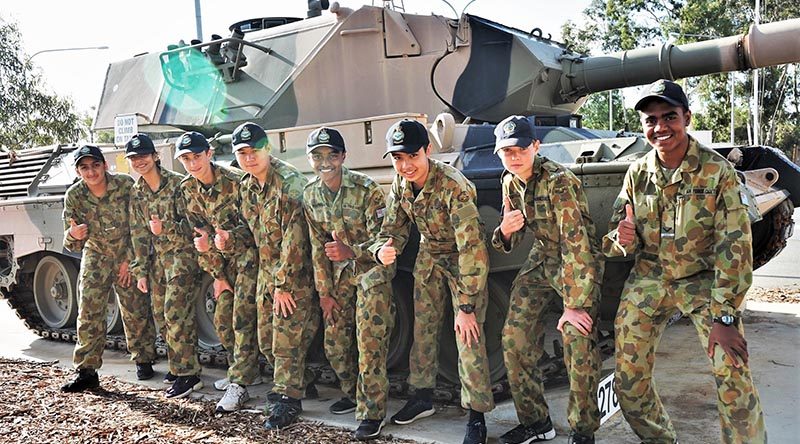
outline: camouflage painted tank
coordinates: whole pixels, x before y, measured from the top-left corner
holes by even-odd
[[[347,165],[388,185],[392,176],[391,163],[383,157],[383,135],[392,123],[405,116],[429,125],[436,158],[460,168],[478,187],[480,212],[489,230],[499,221],[501,163],[493,153],[492,124],[511,114],[535,115],[543,154],[569,167],[583,182],[600,236],[610,217],[611,207],[630,162],[649,150],[640,136],[583,128],[577,111],[589,93],[671,79],[800,61],[800,19],[753,27],[748,34],[686,45],[654,47],[595,57],[581,56],[536,32],[527,33],[471,14],[454,19],[433,15],[416,15],[379,7],[343,8],[334,3],[330,14],[304,19],[283,17],[246,20],[231,26],[232,36],[190,46],[174,46],[164,52],[142,55],[110,65],[95,122],[95,130],[112,129],[118,116],[134,116],[139,130],[164,140],[162,158],[171,163],[169,139],[186,130],[198,130],[213,140],[219,159],[231,160],[228,134],[243,121],[256,121],[267,129],[278,156],[309,172],[304,145],[308,132],[322,124],[339,128],[348,142]],[[76,305],[77,258],[63,252],[60,218],[63,193],[76,176],[66,156],[75,146],[60,146],[28,151],[14,161],[0,156],[0,289],[32,329],[46,337],[73,340]],[[782,249],[793,228],[792,210],[800,201],[800,170],[775,149],[764,147],[731,147],[719,150],[737,165],[755,198],[752,213],[756,265],[763,265]],[[513,255],[492,255],[486,332],[494,382],[505,376],[499,339],[512,278],[525,258],[523,247]],[[411,339],[411,265],[416,251],[405,252],[394,286],[398,317],[391,344],[390,369],[403,371]],[[207,279],[198,289],[201,345],[205,362],[225,364],[209,319],[213,306]],[[630,262],[610,262],[603,283],[602,325],[608,332]],[[455,383],[456,350],[450,328],[442,334],[441,377]],[[105,151],[113,170],[129,171],[120,151],[110,147]],[[543,365],[548,376],[556,373],[561,365],[555,353]],[[125,347],[118,337],[110,345]]]

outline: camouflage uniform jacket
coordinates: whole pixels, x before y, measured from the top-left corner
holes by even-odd
[[[503,198],[508,197],[513,209],[520,209],[525,219],[525,227],[534,235],[534,242],[526,262],[519,272],[520,276],[543,265],[543,276],[550,280],[554,288],[562,297],[567,308],[588,308],[592,306],[593,286],[600,281],[599,271],[600,249],[595,237],[595,228],[589,214],[588,204],[580,182],[573,173],[559,164],[537,155],[534,160],[532,178],[526,183],[509,172],[505,172],[501,179]],[[525,229],[512,233],[508,246],[504,243],[499,226],[493,232],[492,244],[495,249],[508,253],[524,238]]]
[[[157,166],[161,181],[158,189],[153,192],[142,176],[137,180],[131,190],[130,217],[131,237],[135,259],[131,266],[131,273],[137,278],[146,278],[151,270],[151,249],[158,257],[167,257],[180,268],[196,269],[196,254],[192,243],[193,231],[186,217],[186,203],[179,185],[185,176],[164,168]],[[152,234],[149,227],[149,222],[154,214],[162,221],[162,232],[158,237]],[[166,269],[168,281],[172,275]]]
[[[100,198],[91,193],[85,182],[81,180],[69,187],[66,193],[63,214],[63,219],[65,228],[64,241],[64,246],[68,251],[79,252],[84,248],[115,259],[116,262],[130,261],[133,257],[130,238],[129,213],[130,192],[134,181],[130,176],[123,174],[114,174],[106,173],[107,185],[106,194]],[[74,220],[76,224],[88,224],[88,238],[84,240],[78,240],[69,235],[70,219]]]
[[[233,168],[228,168],[212,163],[215,180],[214,184],[209,187],[204,186],[199,180],[188,174],[182,181],[180,187],[187,204],[187,219],[192,227],[205,229],[209,234],[210,250],[205,253],[201,253],[198,260],[200,267],[216,279],[233,279],[225,274],[226,261],[234,261],[238,264],[245,264],[255,254],[252,236],[241,236],[235,247],[224,252],[217,250],[214,245],[215,228],[220,228],[224,230],[233,230],[239,223],[239,195],[240,181],[244,173],[240,170]]]
[[[378,249],[391,237],[398,254],[402,252],[408,241],[411,224],[415,224],[421,236],[415,270],[415,278],[424,281],[429,277],[434,265],[457,272],[454,276],[458,283],[458,304],[476,304],[476,299],[485,286],[488,273],[488,253],[485,242],[485,236],[477,208],[475,187],[459,170],[436,160],[429,159],[429,172],[425,185],[415,198],[411,183],[399,175],[395,176],[388,198],[387,207],[379,238],[369,249],[376,262]]]
[[[291,293],[311,286],[311,265],[307,227],[303,211],[302,201],[303,189],[308,180],[294,166],[271,156],[269,171],[263,188],[254,176],[246,174],[240,184],[241,214],[240,225],[232,236],[237,246],[242,240],[242,236],[251,232],[258,248],[259,262],[259,287],[264,283],[263,275],[267,273],[266,289],[259,288],[259,295],[267,291],[270,295],[277,289]]]
[[[386,209],[385,196],[379,185],[366,175],[351,171],[343,167],[341,186],[332,201],[326,186],[317,176],[305,187],[303,200],[312,249],[312,257],[316,288],[321,297],[333,297],[334,290],[341,279],[350,279],[353,285],[360,283],[355,278],[377,266],[369,249],[379,232]],[[344,261],[331,262],[325,254],[324,244],[333,240],[331,232],[336,232],[338,238],[353,250],[355,258]],[[378,280],[375,284],[389,280]]]
[[[752,282],[752,264],[751,231],[746,206],[747,196],[740,191],[740,184],[733,166],[719,154],[703,146],[690,137],[689,147],[681,164],[670,178],[665,177],[654,149],[631,165],[626,175],[622,189],[615,203],[610,225],[611,232],[603,238],[603,252],[610,257],[618,257],[624,254],[636,254],[633,275],[671,282],[707,272],[712,280],[710,308],[712,316],[735,314]],[[623,250],[617,242],[616,226],[625,216],[625,206],[629,202],[634,208],[637,241]]]

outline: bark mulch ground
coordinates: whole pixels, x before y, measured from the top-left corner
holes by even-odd
[[[800,285],[791,285],[777,288],[761,288],[755,287],[750,289],[747,295],[747,299],[762,302],[800,303]]]
[[[301,443],[305,444],[353,442],[352,431],[311,422],[299,422],[279,432],[271,432],[263,429],[264,415],[240,412],[218,417],[213,414],[215,402],[196,399],[170,400],[163,398],[163,390],[144,387],[118,380],[114,377],[101,375],[101,388],[78,394],[63,394],[59,388],[74,373],[51,363],[39,363],[30,361],[0,358],[0,443],[131,443]],[[413,441],[396,440],[386,437],[373,443],[412,443]]]

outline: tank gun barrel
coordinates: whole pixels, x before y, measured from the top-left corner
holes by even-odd
[[[800,18],[752,26],[746,34],[681,45],[665,44],[661,46],[619,52],[600,56],[576,57],[565,55],[562,59],[563,70],[560,95],[564,103],[573,102],[590,93],[646,84],[659,79],[676,79],[709,74],[751,69],[788,63],[800,62]]]

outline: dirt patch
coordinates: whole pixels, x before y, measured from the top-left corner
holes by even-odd
[[[759,302],[799,303],[800,303],[800,285],[792,285],[778,288],[765,288],[755,287],[750,289],[747,294],[747,300],[751,300]]]
[[[213,414],[215,402],[196,399],[170,400],[163,398],[163,390],[143,387],[101,375],[101,388],[78,394],[63,394],[59,387],[74,373],[53,364],[0,358],[0,392],[4,393],[0,401],[0,442],[81,443],[162,443],[187,442],[212,443],[301,443],[305,444],[353,442],[352,431],[308,422],[299,422],[279,432],[266,431],[262,426],[265,418],[262,414],[240,412],[219,417]],[[388,436],[374,443],[414,443],[407,440],[396,440]]]

